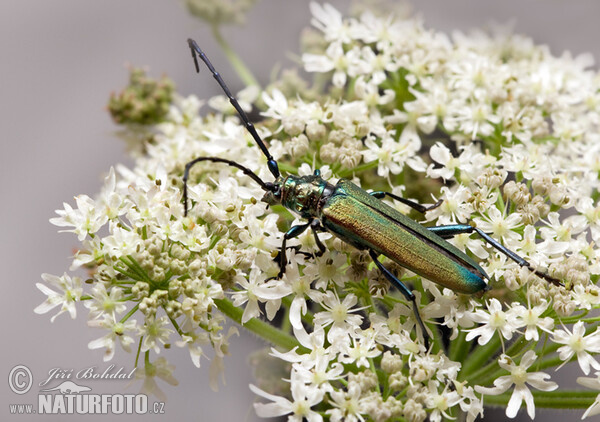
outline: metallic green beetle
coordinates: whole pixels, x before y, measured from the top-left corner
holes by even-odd
[[[207,161],[227,164],[241,170],[259,184],[266,192],[262,200],[271,205],[280,204],[306,219],[307,223],[291,227],[284,235],[279,260],[280,271],[277,278],[283,277],[287,263],[287,240],[297,237],[310,227],[319,250],[315,255],[319,256],[324,253],[325,247],[317,235],[318,230],[330,232],[345,242],[361,250],[367,250],[376,265],[387,279],[412,303],[416,320],[423,334],[424,344],[428,349],[428,335],[419,313],[414,293],[378,261],[378,256],[383,255],[419,275],[461,294],[473,294],[487,290],[489,277],[473,259],[445,240],[458,234],[475,232],[495,248],[519,264],[528,268],[537,275],[556,285],[563,285],[560,281],[532,267],[530,263],[506,248],[483,231],[471,225],[457,224],[426,228],[380,200],[386,196],[399,201],[421,212],[438,207],[442,201],[427,207],[387,192],[367,192],[348,180],[342,179],[334,186],[321,178],[319,169],[309,176],[281,176],[278,166],[247,116],[207,57],[194,40],[188,39],[197,72],[199,72],[198,55],[203,60],[237,111],[247,129],[267,158],[268,168],[275,178],[275,182],[265,182],[249,169],[236,162],[218,157],[200,157],[186,164],[183,180],[185,212],[187,216],[187,182],[190,168],[198,162]]]

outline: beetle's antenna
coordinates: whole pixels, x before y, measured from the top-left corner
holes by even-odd
[[[183,177],[183,181],[184,187],[183,191],[184,203],[184,215],[187,216],[188,195],[187,194],[187,181],[189,176],[189,172],[192,166],[199,162],[206,161],[224,163],[239,169],[245,174],[250,177],[261,186],[263,190],[272,192],[276,190],[276,186],[272,183],[263,181],[259,176],[246,167],[236,162],[218,157],[199,157],[186,164]]]
[[[269,152],[263,141],[258,134],[254,126],[244,111],[239,104],[237,100],[231,93],[221,76],[216,70],[206,55],[194,40],[188,38],[188,43],[193,57],[197,73],[199,73],[199,66],[197,56],[198,55],[206,65],[217,81],[242,120],[246,128],[252,136],[264,154],[267,158],[267,164],[270,171],[276,179],[281,175],[277,163]]]

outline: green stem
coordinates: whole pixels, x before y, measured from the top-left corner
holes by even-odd
[[[494,356],[501,346],[500,333],[496,333],[486,345],[479,347],[468,356],[459,376],[461,380],[469,379],[471,374],[480,368],[489,360]]]
[[[505,370],[499,367],[496,360],[492,360],[490,363],[469,375],[469,380],[480,385],[488,385],[492,383],[494,379],[501,375]],[[531,344],[522,336],[510,346],[506,352],[507,355],[514,359],[524,348]]]
[[[143,340],[144,336],[142,336],[144,335],[140,336],[138,347],[135,360],[135,367],[137,368],[138,366],[139,358],[141,350]]]
[[[184,334],[183,332],[176,321],[172,316],[167,313],[165,308],[163,305],[163,308],[167,314],[168,317],[170,321],[180,336],[181,336]]]
[[[247,86],[256,86],[260,88],[260,85],[248,68],[245,65],[241,59],[230,46],[221,34],[220,29],[218,25],[213,25],[212,28],[213,35],[225,54],[234,69],[242,81]]]
[[[513,358],[519,353],[526,347],[531,344],[533,344],[526,340],[524,336],[520,336],[515,342],[510,345],[506,352],[507,355],[513,357]]]
[[[433,336],[433,338],[432,353],[436,353],[444,348],[443,343],[442,335],[437,325],[438,324],[429,324],[425,323],[426,327],[428,325],[432,332]]]
[[[139,307],[139,303],[137,303],[120,321],[120,323],[123,323],[137,311]]]
[[[547,392],[537,391],[532,391],[536,407],[541,408],[567,409],[586,408],[592,404],[598,394],[597,391],[579,391],[575,390],[567,391],[559,390]],[[507,392],[497,396],[485,395],[485,401],[486,405],[499,406],[506,406],[513,392]]]
[[[592,323],[599,322],[600,320],[600,315],[599,317],[581,318],[573,317],[575,318],[566,318],[562,319],[562,323],[566,325],[569,324],[575,323],[579,321],[581,321],[585,323]]]
[[[345,178],[350,176],[354,173],[355,173],[370,169],[375,168],[378,166],[378,160],[375,160],[370,162],[361,164],[351,169],[344,169],[337,172],[337,175],[341,178]]]
[[[361,295],[361,298],[364,304],[370,311],[371,312],[377,314],[377,309],[374,305],[373,299],[371,295],[367,294],[368,295]]]
[[[285,163],[279,163],[278,161],[278,166],[281,171],[285,173],[296,174],[297,174],[298,169],[295,167],[289,164]]]
[[[290,335],[283,332],[269,324],[256,318],[253,318],[243,324],[243,327],[257,335],[272,344],[280,347],[286,350],[290,350],[297,346],[300,352],[307,352],[306,348],[300,345],[296,339]],[[241,319],[243,314],[243,310],[234,306],[232,302],[227,299],[215,299],[214,301],[219,310],[228,317],[241,325]]]
[[[290,333],[292,330],[292,326],[290,320],[290,306],[285,306],[284,314],[281,325],[281,331],[285,333]]]
[[[471,347],[471,343],[465,340],[467,333],[464,331],[460,331],[456,339],[451,342],[450,347],[449,353],[449,357],[452,361],[459,362],[463,362],[469,351]]]
[[[369,362],[371,372],[376,375],[378,374],[377,371],[373,358],[369,358],[368,360]],[[380,393],[381,393],[381,383],[377,383],[376,388],[377,386],[377,392]]]
[[[547,368],[557,367],[558,366],[564,362],[557,356],[553,356],[553,357],[542,359],[537,362],[536,367],[537,370],[543,370]],[[577,355],[574,355],[571,359],[570,361],[573,361],[577,359]]]

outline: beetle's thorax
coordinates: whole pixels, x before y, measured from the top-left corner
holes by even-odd
[[[281,188],[281,204],[292,211],[298,214],[303,218],[318,217],[324,200],[333,192],[334,186],[330,184],[318,175],[299,176],[290,175],[282,181]]]

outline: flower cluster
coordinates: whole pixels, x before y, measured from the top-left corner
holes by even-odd
[[[35,310],[42,314],[58,306],[75,318],[77,301],[89,310],[89,325],[104,331],[89,347],[105,349],[105,360],[113,358],[117,342],[127,352],[137,343],[137,363],[151,381],[144,385],[158,391],[153,375],[175,384],[164,352],[171,344],[188,349],[193,363],[199,367],[205,348],[213,348],[211,382],[215,385],[232,333],[223,329],[228,317],[274,344],[271,355],[287,365],[290,374],[283,386],[261,380],[250,388],[268,402],[254,405],[260,417],[288,415],[290,420],[435,421],[463,416],[469,422],[484,414],[484,405],[505,406],[507,417],[514,417],[524,402],[531,419],[537,407],[588,408],[584,417],[600,413],[596,392],[561,391],[546,371],[576,360],[584,375],[600,370],[600,320],[592,311],[599,308],[600,240],[600,76],[589,69],[589,57],[554,56],[545,48],[503,29],[449,36],[426,28],[418,18],[400,20],[367,12],[347,19],[330,5],[310,4],[316,31],[307,33],[304,69],[315,77],[311,85],[289,71],[260,93],[255,85],[240,93],[242,109],[259,108],[264,119],[254,125],[284,173],[307,175],[317,169],[332,183],[345,178],[367,190],[385,191],[423,203],[442,201],[440,206],[416,218],[425,224],[473,224],[532,265],[522,266],[475,235],[459,234],[447,240],[477,261],[488,275],[490,292],[468,297],[410,272],[387,258],[381,263],[413,290],[432,343],[427,349],[410,303],[389,284],[367,255],[327,233],[312,234],[308,230],[288,243],[286,272],[278,279],[278,259],[285,229],[304,222],[280,206],[269,209],[260,199],[265,192],[242,172],[215,162],[200,162],[189,172],[187,216],[182,201],[182,180],[185,164],[200,156],[216,156],[238,162],[265,180],[272,180],[265,157],[222,96],[207,102],[216,111],[201,118],[198,111],[205,104],[194,96],[174,97],[164,121],[150,126],[133,168],[112,168],[98,197],[77,196],[75,208],[67,204],[51,222],[77,235],[81,245],[69,270],[88,269],[89,278],[84,290],[80,277],[44,275],[39,288],[49,298]],[[598,389],[598,380],[580,377],[581,385]],[[387,202],[407,214],[411,209],[399,202]],[[546,273],[561,284],[552,284],[539,275]],[[317,255],[321,241],[327,249]]]

